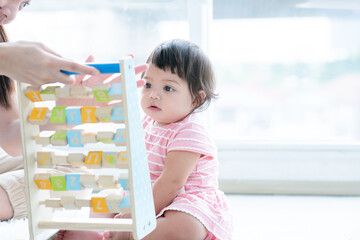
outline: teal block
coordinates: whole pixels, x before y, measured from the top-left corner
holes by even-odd
[[[73,131],[67,131],[67,141],[70,147],[82,147],[84,146],[81,141],[81,131],[75,131],[71,130]]]
[[[127,179],[119,179],[119,182],[123,189],[126,190],[130,190],[129,187],[129,180]]]
[[[115,106],[114,106],[111,117],[111,121],[118,122],[123,122],[124,120],[124,110],[122,105],[117,105]]]
[[[120,207],[123,208],[130,208],[131,206],[130,197],[129,193],[128,195],[125,195],[121,203]]]
[[[81,190],[82,188],[82,186],[80,182],[80,174],[67,174],[65,175],[66,183],[66,189],[69,190]]]
[[[109,90],[108,94],[110,98],[114,97],[119,98],[123,93],[122,88],[122,84],[120,83],[116,83],[114,84],[113,84]]]
[[[114,141],[115,145],[117,143],[124,143],[126,142],[125,137],[125,129],[122,129],[120,128],[116,130],[113,141]]]

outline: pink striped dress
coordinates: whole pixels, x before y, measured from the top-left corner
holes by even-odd
[[[147,116],[144,118],[143,123],[148,160],[152,184],[156,181],[162,172],[164,167],[164,163],[167,153],[173,150],[180,150],[200,153],[201,156],[196,166],[190,175],[185,185],[171,204],[163,209],[158,215],[159,218],[166,210],[175,210],[185,212],[195,217],[205,226],[209,233],[207,239],[232,239],[232,219],[227,200],[223,192],[218,189],[218,167],[217,150],[215,145],[209,137],[203,123],[202,125],[200,113],[192,113],[181,121],[174,123],[159,127],[154,125],[154,120]]]

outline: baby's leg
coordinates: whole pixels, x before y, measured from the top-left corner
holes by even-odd
[[[0,205],[2,209],[0,212],[0,221],[3,221],[8,220],[12,218],[14,213],[13,210],[12,206],[10,202],[10,200],[6,191],[0,185]]]
[[[157,226],[155,230],[146,236],[143,240],[147,240],[154,239],[154,240],[161,239],[177,239],[198,240],[205,239],[207,232],[206,228],[202,224],[199,220],[189,214],[178,211],[166,211],[163,217],[159,217],[157,220]],[[104,234],[104,238],[109,240],[132,239],[132,235],[130,238],[123,238],[125,233],[117,232],[108,232]]]

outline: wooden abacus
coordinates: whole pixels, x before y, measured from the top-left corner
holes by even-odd
[[[18,92],[25,174],[27,207],[30,239],[46,239],[58,229],[71,230],[94,230],[131,231],[136,239],[143,238],[156,227],[155,213],[142,126],[138,100],[133,61],[129,56],[120,60],[120,63],[104,64],[89,64],[99,69],[101,73],[116,73],[121,72],[122,82],[113,84],[102,84],[96,85],[91,89],[85,86],[75,87],[66,87],[50,85],[37,89],[23,83],[18,83]],[[97,218],[87,218],[75,216],[59,217],[54,214],[54,209],[64,209],[69,212],[83,207],[91,208],[95,212],[108,213],[131,212],[131,219]],[[104,107],[90,106],[62,107],[50,106],[55,99],[76,97],[95,98],[100,102],[107,102],[113,100],[122,100],[122,104]],[[91,169],[103,168],[113,170],[115,174],[96,175],[73,172],[69,173],[51,173],[51,169],[58,165],[77,167],[82,166]],[[88,133],[78,129],[68,130],[65,126],[70,125],[75,126],[83,124],[111,124],[111,131],[100,131]],[[109,188],[121,190],[120,194],[94,195],[87,199],[78,198],[76,190],[89,189],[96,191]],[[48,123],[64,126],[56,131],[40,131],[39,125]],[[50,194],[51,190],[57,193],[67,193],[59,198],[53,198]],[[54,150],[44,147],[53,145]]]

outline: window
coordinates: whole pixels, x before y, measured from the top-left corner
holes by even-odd
[[[360,179],[360,144],[360,34],[357,30],[360,26],[360,3],[350,0],[279,0],[275,1],[259,0],[162,0],[74,1],[36,0],[18,16],[18,20],[7,26],[12,40],[27,40],[40,41],[65,56],[82,62],[92,53],[96,60],[102,62],[116,61],[120,57],[133,52],[137,64],[143,63],[155,45],[170,38],[185,38],[197,42],[210,56],[215,66],[220,97],[208,111],[210,129],[219,146],[221,187],[229,192],[288,193],[328,193],[341,194],[356,193],[355,187]],[[338,189],[327,188],[328,182],[337,183]]]

